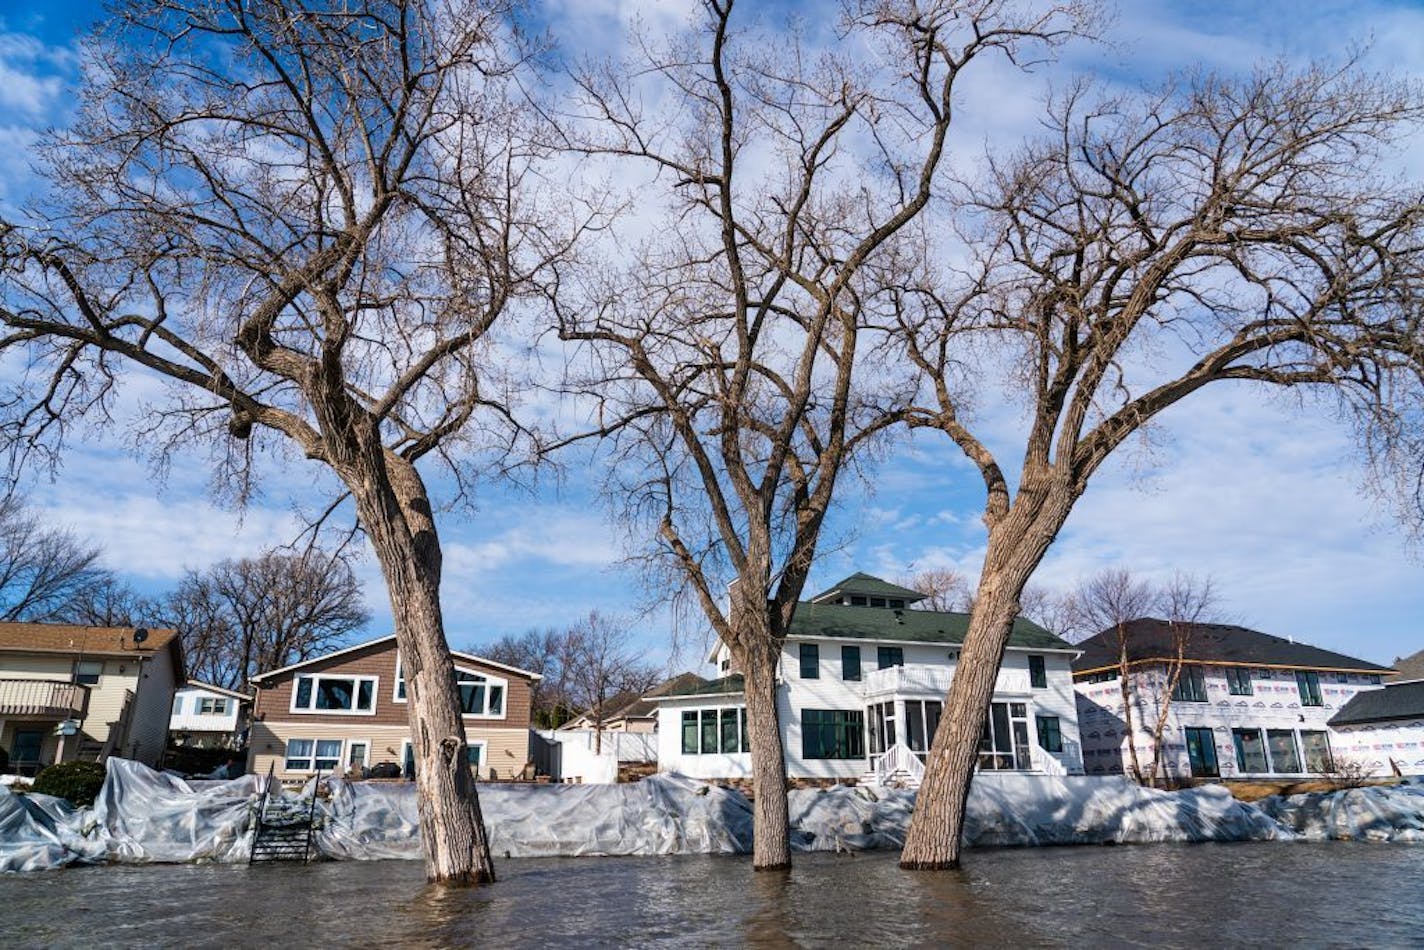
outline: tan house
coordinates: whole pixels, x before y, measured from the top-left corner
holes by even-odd
[[[296,779],[315,773],[344,772],[389,762],[396,764],[407,777],[414,774],[404,677],[395,636],[390,635],[253,677],[256,693],[249,744],[251,771],[264,775],[271,766],[281,778]],[[465,653],[453,653],[472,763],[481,778],[506,778],[521,772],[530,759],[531,687],[540,675]]]
[[[47,764],[82,759],[96,762],[115,754],[156,766],[163,754],[174,691],[185,680],[181,640],[175,630],[31,623],[0,623],[0,745],[9,755],[9,771],[30,775]]]

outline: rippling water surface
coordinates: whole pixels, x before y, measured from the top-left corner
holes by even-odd
[[[798,855],[791,873],[753,873],[748,858],[706,857],[535,859],[501,861],[499,884],[478,890],[452,891],[426,887],[419,862],[358,862],[257,866],[115,866],[0,877],[0,947],[381,945],[406,947],[603,946],[1181,946],[1424,946],[1424,848],[1397,845],[1272,843],[971,851],[964,871],[935,874],[901,872],[893,852]]]

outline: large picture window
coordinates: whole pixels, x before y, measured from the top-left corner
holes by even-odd
[[[504,682],[467,670],[457,668],[455,673],[457,686],[460,693],[462,714],[468,716],[502,717],[504,712],[505,686]]]
[[[378,678],[373,676],[346,676],[318,674],[298,676],[294,683],[291,711],[339,714],[373,715],[375,711],[375,700]]]
[[[1295,774],[1301,771],[1294,730],[1267,730],[1267,742],[1273,771],[1288,774]]]
[[[718,708],[682,710],[681,750],[684,755],[737,754],[750,751],[744,710],[738,707],[723,707]]]
[[[807,760],[826,759],[855,759],[864,757],[864,741],[865,719],[863,710],[837,710],[803,709],[801,713],[802,735],[802,757]]]
[[[1261,774],[1270,772],[1261,730],[1256,728],[1234,728],[1232,734],[1238,771],[1244,774]]]
[[[328,772],[336,770],[340,764],[343,744],[341,739],[290,739],[287,743],[285,766],[286,771],[320,772]]]
[[[1313,773],[1327,773],[1333,771],[1334,767],[1327,733],[1323,731],[1312,731],[1300,730],[1300,736],[1305,762],[1305,771]]]

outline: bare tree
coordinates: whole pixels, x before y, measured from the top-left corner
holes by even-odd
[[[659,669],[641,661],[641,653],[631,644],[626,626],[620,620],[591,611],[587,618],[570,627],[565,634],[560,663],[573,703],[591,719],[595,733],[595,753],[600,755],[608,701],[618,694],[631,691],[643,693],[658,681]]]
[[[153,598],[140,595],[131,587],[111,574],[81,588],[66,600],[51,616],[54,621],[106,627],[173,626],[172,622],[163,604]]]
[[[1000,2],[857,3],[833,49],[817,53],[794,35],[765,37],[734,23],[731,0],[705,0],[695,31],[660,48],[650,40],[639,45],[642,61],[581,73],[582,114],[569,133],[575,148],[655,172],[654,185],[639,192],[640,207],[664,211],[656,233],[637,252],[630,273],[591,281],[583,298],[561,302],[563,339],[585,343],[591,369],[574,386],[599,400],[599,433],[614,434],[611,497],[619,500],[629,521],[657,538],[651,566],[678,589],[689,590],[743,674],[754,783],[754,863],[757,868],[785,867],[790,861],[784,754],[776,713],[776,667],[839,480],[858,453],[895,421],[906,391],[899,361],[866,367],[873,350],[860,336],[916,248],[929,240],[915,223],[930,202],[952,122],[956,82],[970,62],[993,51],[1013,58],[1051,43],[1076,25],[1076,7],[1030,14]],[[867,43],[879,47],[873,63],[858,62]]]
[[[197,444],[212,450],[216,481],[244,500],[253,487],[258,458],[294,452],[318,463],[351,503],[385,577],[406,674],[429,879],[455,883],[493,880],[439,602],[441,548],[421,461],[445,462],[461,494],[477,460],[508,451],[513,431],[488,331],[502,314],[538,297],[584,224],[576,214],[555,216],[534,168],[542,161],[513,81],[524,60],[507,0],[266,0],[127,0],[85,53],[86,72],[73,129],[48,138],[41,167],[52,188],[22,222],[0,223],[0,353],[27,369],[5,403],[3,438],[16,466],[53,456],[78,420],[106,421],[125,372],[145,372],[165,380],[164,401],[142,417],[138,437],[162,450]]]
[[[964,189],[956,213],[972,264],[953,273],[933,268],[908,285],[898,325],[906,357],[922,370],[929,399],[912,424],[944,431],[982,474],[988,540],[975,609],[931,754],[901,863],[908,868],[956,867],[975,750],[1002,654],[1026,583],[1101,464],[1134,433],[1205,385],[1313,390],[1336,400],[1382,450],[1397,450],[1416,437],[1424,380],[1420,295],[1424,248],[1418,185],[1386,180],[1378,173],[1381,150],[1418,127],[1422,106],[1417,88],[1362,75],[1356,65],[1298,73],[1272,66],[1239,81],[1203,75],[1171,83],[1158,93],[1107,99],[1076,86],[1050,104],[1047,136],[1004,159],[991,159],[985,178]],[[1019,477],[1011,480],[968,414],[964,397],[993,376],[1002,369],[1001,384],[1027,401],[1027,428]],[[1378,457],[1416,470],[1422,459],[1396,451]],[[973,353],[973,374],[961,365]]]
[[[1154,692],[1155,720],[1152,727],[1152,750],[1153,758],[1147,778],[1148,784],[1156,785],[1165,778],[1165,757],[1163,753],[1163,737],[1170,715],[1171,702],[1176,695],[1186,663],[1186,658],[1200,625],[1215,619],[1216,599],[1213,583],[1209,577],[1201,579],[1178,572],[1158,591],[1157,606],[1169,624],[1171,655],[1164,659]],[[1130,669],[1124,665],[1120,670],[1122,683],[1128,683]]]
[[[0,621],[40,621],[64,619],[65,607],[88,590],[110,579],[109,573],[99,565],[99,549],[85,544],[69,531],[48,527],[15,496],[0,498]]]
[[[470,652],[494,661],[539,674],[540,678],[531,686],[531,714],[537,728],[556,728],[578,713],[564,662],[568,654],[566,647],[567,632],[549,628],[542,631],[532,629],[521,635],[508,635],[492,643],[470,647]]]
[[[943,612],[968,611],[972,590],[970,579],[960,572],[952,568],[926,568],[895,582],[901,586],[925,595],[911,608]]]
[[[244,690],[253,675],[304,660],[340,644],[370,621],[362,600],[362,589],[346,557],[309,549],[301,553],[263,552],[259,557],[224,561],[200,571],[190,571],[165,601],[166,613],[182,633],[191,672],[200,680],[231,689]]]

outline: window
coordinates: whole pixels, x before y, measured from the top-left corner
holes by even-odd
[[[361,770],[368,764],[369,754],[369,742],[365,740],[353,740],[348,743],[348,751],[345,759],[348,771],[353,770]]]
[[[1059,753],[1063,752],[1060,721],[1058,716],[1041,716],[1036,716],[1036,730],[1040,747],[1051,753]]]
[[[905,715],[906,743],[911,750],[919,754],[919,758],[924,761],[939,724],[942,712],[942,703],[938,701],[907,701],[905,703]],[[891,721],[893,728],[893,711]]]
[[[803,709],[801,714],[802,730],[802,757],[807,760],[820,759],[855,759],[864,757],[864,712],[860,710],[833,710]]]
[[[341,714],[373,715],[375,711],[375,694],[379,678],[372,676],[338,676],[320,674],[298,676],[294,684],[291,712],[319,712]]]
[[[1250,668],[1234,667],[1227,667],[1226,672],[1229,694],[1234,695],[1249,696],[1254,694],[1251,673]]]
[[[175,695],[172,710],[172,715],[177,716],[182,714],[184,703],[184,697],[180,695]]]
[[[1267,742],[1273,771],[1280,773],[1299,773],[1301,770],[1294,732],[1290,730],[1273,730],[1267,730]]]
[[[228,711],[228,704],[230,700],[226,698],[200,697],[197,712],[200,715],[226,715]]]
[[[842,679],[848,681],[861,681],[861,655],[859,646],[844,645],[841,650],[842,668]]]
[[[818,644],[802,643],[799,647],[800,675],[801,679],[814,679],[819,678],[819,648]]]
[[[1028,664],[1031,688],[1040,689],[1047,689],[1045,658],[1040,655],[1029,655]]]
[[[483,758],[485,744],[482,742],[472,742],[467,744],[466,753],[467,762],[476,773],[478,774]]]
[[[1372,674],[1365,677],[1367,682],[1372,685],[1381,685],[1382,681],[1380,674]]]
[[[883,608],[887,607],[887,603],[886,598],[880,597],[870,597],[870,606],[873,607]]]
[[[1211,728],[1197,727],[1185,727],[1185,736],[1191,773],[1192,777],[1219,777],[1219,772],[1213,732]]]
[[[890,608],[897,609],[904,609],[906,603],[901,599],[889,599],[888,602]]]
[[[338,766],[342,757],[342,739],[289,739],[287,745],[285,771],[334,771]]]
[[[867,599],[865,596],[855,595],[850,596],[850,604],[853,606],[867,606]]]
[[[1238,771],[1244,774],[1268,773],[1270,770],[1260,728],[1234,728],[1232,734]]]
[[[1171,698],[1176,701],[1195,702],[1207,702],[1208,700],[1202,668],[1198,666],[1184,666],[1180,672],[1178,680]]]
[[[1091,684],[1114,681],[1119,679],[1119,670],[1115,669],[1103,670],[1085,676],[1082,681]]]
[[[1317,672],[1301,670],[1296,672],[1296,678],[1302,706],[1319,706],[1323,705],[1319,683],[1319,678]]]
[[[879,669],[885,669],[894,666],[904,666],[903,647],[877,647],[877,663]]]
[[[1334,770],[1332,756],[1327,732],[1321,731],[1312,731],[1300,730],[1300,736],[1305,762],[1305,771],[1315,773],[1328,773]]]
[[[737,754],[750,751],[744,710],[738,707],[683,710],[681,745],[682,753],[687,755],[708,754]]]
[[[75,664],[74,679],[76,684],[94,685],[98,683],[103,671],[103,661],[80,661]]]
[[[877,755],[889,750],[896,743],[895,712],[895,705],[892,701],[871,705],[870,710],[870,725],[869,734],[871,755]]]
[[[456,683],[460,693],[462,714],[466,716],[477,716],[500,717],[504,714],[504,696],[505,686],[503,682],[468,670],[457,668],[455,672]]]
[[[980,745],[978,756],[980,770],[1026,770],[1031,768],[1031,751],[1029,747],[1025,703],[997,703],[991,704]]]

